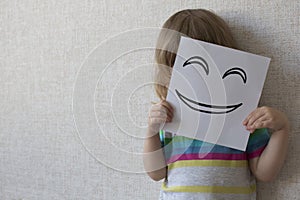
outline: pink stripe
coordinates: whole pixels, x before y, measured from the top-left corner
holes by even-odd
[[[168,164],[180,160],[210,160],[208,159],[217,160],[247,160],[247,155],[246,153],[234,154],[215,153],[214,153],[198,153],[194,154],[181,154],[172,156],[167,162]]]
[[[250,159],[260,156],[264,150],[266,146],[264,146],[260,148],[249,154],[248,155],[248,159]]]

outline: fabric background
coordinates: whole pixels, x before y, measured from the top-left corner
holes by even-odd
[[[300,96],[299,17],[300,3],[296,0],[251,1],[237,0],[224,1],[218,0],[180,1],[152,1],[130,0],[126,1],[66,0],[62,1],[54,0],[48,1],[30,0],[26,1],[2,0],[0,4],[0,174],[0,199],[99,199],[103,200],[114,199],[157,199],[161,183],[152,182],[143,171],[141,156],[150,101],[156,100],[151,82],[152,74],[153,49],[157,35],[144,27],[160,27],[169,16],[179,10],[186,8],[205,8],[213,10],[228,22],[241,49],[272,58],[260,104],[275,107],[287,113],[292,125],[290,138],[289,154],[278,178],[273,183],[258,183],[258,199],[299,199],[300,175]],[[91,85],[81,84],[90,81]]]

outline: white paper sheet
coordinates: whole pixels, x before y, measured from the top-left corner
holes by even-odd
[[[185,37],[181,37],[180,43],[171,78],[167,100],[174,107],[174,114],[173,121],[164,125],[162,129],[176,134],[188,137],[245,151],[248,141],[249,133],[242,124],[243,120],[257,107],[261,94],[270,61],[270,58],[265,57],[233,49],[189,38]]]

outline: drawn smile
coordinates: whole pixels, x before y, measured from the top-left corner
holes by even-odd
[[[183,103],[187,105],[190,108],[197,111],[212,114],[222,114],[229,113],[235,110],[241,106],[242,106],[242,103],[241,103],[234,105],[224,105],[226,106],[218,105],[211,105],[198,102],[188,98],[183,95],[176,89],[175,90],[177,95]]]

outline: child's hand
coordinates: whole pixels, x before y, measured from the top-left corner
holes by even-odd
[[[148,127],[151,132],[156,134],[158,132],[161,125],[166,122],[171,122],[171,121],[173,117],[173,109],[170,104],[166,101],[164,100],[162,100],[158,103],[153,105],[150,110],[149,114],[148,123]]]
[[[289,126],[289,123],[287,117],[281,112],[273,108],[272,108],[264,106],[256,109],[251,113],[248,116],[243,122],[243,125],[247,127],[245,128],[252,133],[257,129],[262,128],[268,128],[274,130],[272,131],[277,131],[285,129],[287,130]]]

